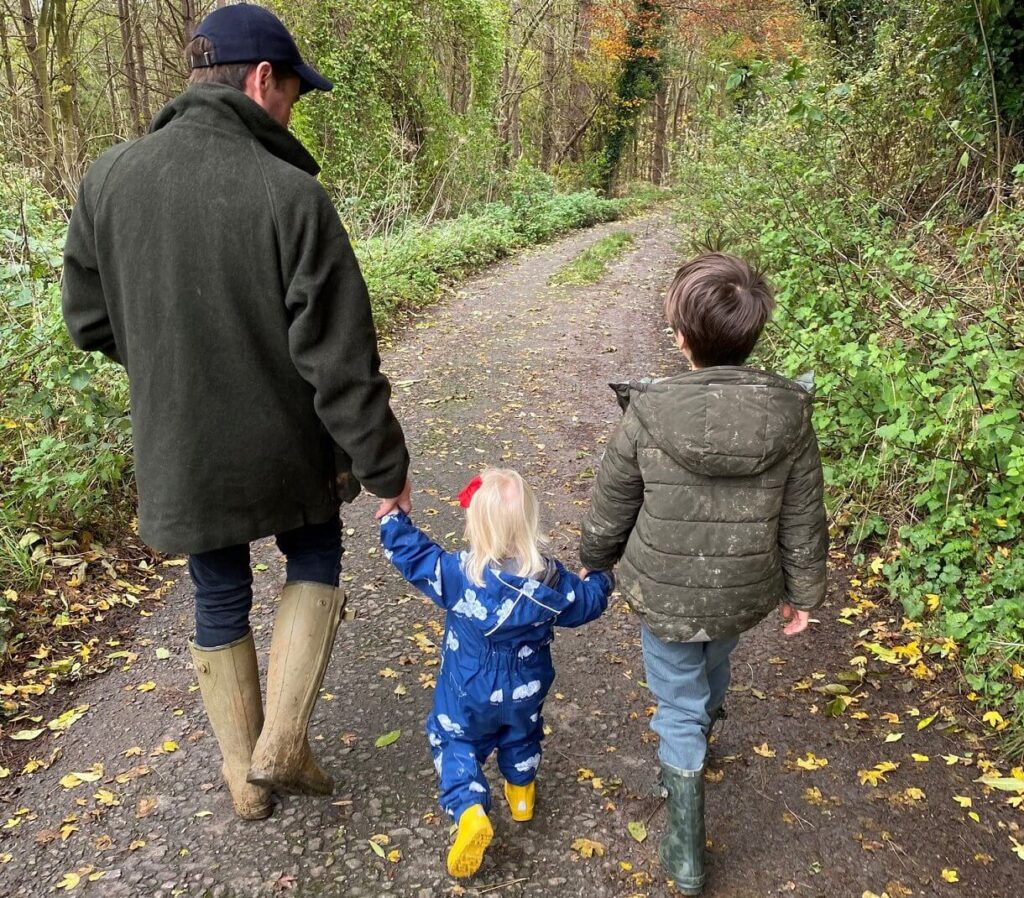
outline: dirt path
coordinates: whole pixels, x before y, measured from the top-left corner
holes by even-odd
[[[0,852],[0,896],[49,894],[70,872],[81,879],[73,892],[114,896],[443,896],[662,896],[670,893],[653,857],[665,816],[651,792],[656,767],[636,622],[620,600],[601,621],[578,631],[560,631],[555,647],[558,678],[545,712],[551,729],[541,770],[538,815],[531,824],[513,825],[495,802],[496,840],[477,879],[456,887],[443,870],[449,827],[436,806],[434,774],[422,731],[437,659],[438,610],[405,587],[380,556],[368,498],[347,511],[346,586],[360,618],[342,628],[312,728],[321,755],[340,780],[333,799],[285,798],[265,824],[236,821],[217,773],[217,755],[188,662],[191,604],[185,582],[148,607],[131,644],[103,647],[139,653],[133,664],[83,684],[66,702],[89,709],[64,735],[41,737],[38,755],[63,749],[51,768],[0,783]],[[774,620],[764,624],[740,643],[727,721],[717,743],[707,808],[711,841],[709,895],[753,898],[788,893],[805,896],[1011,896],[1024,891],[1024,863],[1011,853],[1024,816],[1006,804],[1007,793],[981,794],[979,758],[953,724],[965,711],[927,678],[942,660],[927,654],[921,679],[910,675],[913,650],[878,660],[856,640],[903,645],[915,640],[880,609],[850,599],[849,564],[838,555],[832,597],[807,640],[784,642]],[[676,235],[666,214],[605,226],[529,253],[468,284],[459,296],[415,319],[383,354],[414,454],[415,519],[448,543],[458,539],[462,514],[451,500],[479,465],[500,462],[517,467],[539,490],[555,553],[574,562],[577,528],[605,437],[619,415],[606,381],[617,376],[666,373],[678,365],[658,320],[658,298],[676,263]],[[624,227],[637,233],[636,243],[597,287],[547,289],[547,277],[598,237]],[[265,652],[283,565],[271,546],[257,549],[257,641]],[[875,786],[860,783],[858,773],[886,760],[900,765]],[[65,788],[60,778],[99,764],[97,781]],[[581,836],[600,844],[605,853],[585,859],[570,846]],[[828,716],[827,707],[844,688],[856,699],[839,717]],[[401,855],[395,862],[378,856],[368,841],[374,836]],[[630,821],[645,821],[650,834],[641,845],[627,833]],[[399,728],[402,736],[392,745],[375,749],[375,738]],[[849,659],[860,654],[868,675],[861,683]]]

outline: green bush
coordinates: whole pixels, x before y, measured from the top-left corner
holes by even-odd
[[[833,517],[855,542],[886,543],[887,583],[908,614],[960,643],[968,684],[991,706],[1006,703],[1024,728],[1024,692],[1009,674],[1024,657],[1024,549],[1019,541],[1024,520],[1024,310],[1019,301],[1020,253],[1024,243],[1024,203],[1018,188],[1011,205],[972,228],[961,225],[962,207],[931,198],[921,215],[907,205],[910,193],[933,190],[940,173],[963,179],[959,147],[937,143],[927,149],[925,168],[913,168],[915,182],[858,171],[852,161],[887,124],[865,125],[863,119],[906,102],[905,116],[919,100],[905,85],[914,73],[884,81],[874,69],[853,86],[832,81],[826,66],[794,72],[794,66],[763,67],[758,75],[757,100],[734,112],[704,116],[699,148],[679,166],[686,221],[713,224],[738,251],[758,258],[777,288],[778,310],[760,349],[760,361],[791,376],[813,367],[820,396],[814,417],[824,453]]]
[[[547,240],[570,229],[584,227],[632,213],[662,194],[658,191],[641,191],[621,199],[606,199],[589,190],[564,195],[556,192],[551,178],[525,167],[513,176],[508,202],[487,204],[455,219],[428,226],[412,224],[392,236],[373,238],[355,245],[372,296],[377,326],[386,327],[399,309],[434,301],[444,281],[455,279],[509,255],[524,246]]]

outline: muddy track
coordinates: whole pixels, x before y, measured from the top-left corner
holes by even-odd
[[[80,685],[66,700],[90,709],[67,733],[35,748],[37,755],[63,749],[52,768],[3,782],[1,814],[17,822],[0,832],[0,894],[13,898],[49,894],[69,871],[82,877],[74,892],[118,896],[376,895],[661,896],[671,893],[653,858],[665,816],[652,792],[656,764],[636,621],[620,599],[595,625],[559,633],[554,650],[559,675],[544,713],[551,728],[540,773],[537,816],[530,824],[512,824],[499,797],[494,808],[496,839],[477,878],[457,886],[443,871],[450,826],[436,805],[434,774],[422,729],[436,667],[440,612],[405,586],[380,556],[368,497],[346,509],[345,585],[358,618],[342,627],[311,730],[320,754],[340,782],[333,799],[284,797],[268,822],[237,821],[217,774],[217,750],[201,707],[187,654],[192,604],[185,581],[146,609],[131,643],[137,662]],[[751,898],[781,894],[812,896],[1010,896],[1024,893],[1024,864],[1011,853],[1024,818],[1000,794],[982,795],[976,752],[948,721],[963,713],[935,682],[906,675],[903,667],[869,662],[870,677],[853,687],[856,700],[840,717],[825,713],[832,694],[815,688],[848,682],[859,631],[874,625],[878,641],[899,629],[883,606],[844,626],[838,612],[850,604],[850,563],[837,553],[831,596],[807,639],[787,642],[772,619],[745,637],[738,652],[728,718],[717,741],[708,791],[709,895]],[[477,468],[488,462],[516,466],[538,489],[555,554],[574,563],[578,528],[605,438],[619,416],[608,379],[666,373],[679,366],[658,315],[660,296],[676,265],[679,236],[666,213],[577,233],[489,270],[448,301],[417,316],[383,350],[414,457],[415,520],[451,545],[459,539],[462,515],[453,498]],[[634,245],[594,287],[548,288],[548,277],[600,236],[624,228],[637,234]],[[257,606],[253,619],[263,664],[283,562],[268,543],[255,551]],[[857,773],[887,760],[900,764],[875,786],[862,784]],[[101,779],[66,790],[60,778],[102,763]],[[585,858],[571,846],[578,837],[598,842],[604,853]],[[368,841],[375,836],[401,855],[395,862],[378,856]],[[627,833],[630,821],[645,821],[650,835],[640,844]],[[402,735],[388,747],[375,748],[375,738],[397,729]],[[941,717],[923,730],[916,725],[937,710]]]

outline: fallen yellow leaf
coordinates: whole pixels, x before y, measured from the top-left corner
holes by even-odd
[[[103,767],[102,763],[97,763],[91,766],[90,771],[77,772],[73,772],[66,775],[59,780],[60,785],[66,789],[74,788],[84,783],[91,783],[100,779],[103,774]]]
[[[70,891],[76,888],[79,884],[81,880],[80,875],[74,872],[67,872],[62,878],[53,888]]]
[[[765,758],[776,758],[776,751],[770,748],[767,742],[765,742],[758,746],[754,746],[753,751],[758,755]]]
[[[999,712],[994,710],[990,710],[983,715],[982,720],[990,726],[998,730],[1005,729],[1008,725],[1007,723]]]
[[[101,789],[94,794],[94,799],[100,804],[107,807],[119,806],[120,802],[114,793],[105,789]]]
[[[795,763],[798,768],[811,771],[822,768],[828,765],[828,760],[824,758],[819,758],[809,751],[805,757],[796,759]]]
[[[576,838],[571,845],[571,849],[577,851],[583,858],[590,858],[594,856],[602,857],[605,853],[605,846],[601,843],[585,838]]]
[[[959,878],[957,870],[948,868],[943,868],[941,875],[942,879],[949,883],[955,883],[959,881]]]
[[[858,770],[858,777],[861,784],[876,787],[879,782],[887,782],[885,774],[897,769],[899,765],[893,762],[886,761],[878,763],[874,768]]]
[[[55,732],[61,732],[65,731],[82,717],[89,708],[88,704],[69,709],[47,724],[47,728]]]

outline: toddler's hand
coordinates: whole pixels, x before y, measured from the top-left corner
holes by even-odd
[[[411,493],[412,487],[411,482],[407,479],[402,491],[398,496],[391,498],[385,498],[381,499],[375,518],[379,521],[386,516],[398,510],[404,511],[407,515],[411,512],[412,506]]]
[[[794,608],[788,603],[783,602],[780,607],[780,612],[784,620],[789,621],[783,628],[784,635],[791,637],[797,635],[807,629],[810,618],[810,612]]]

